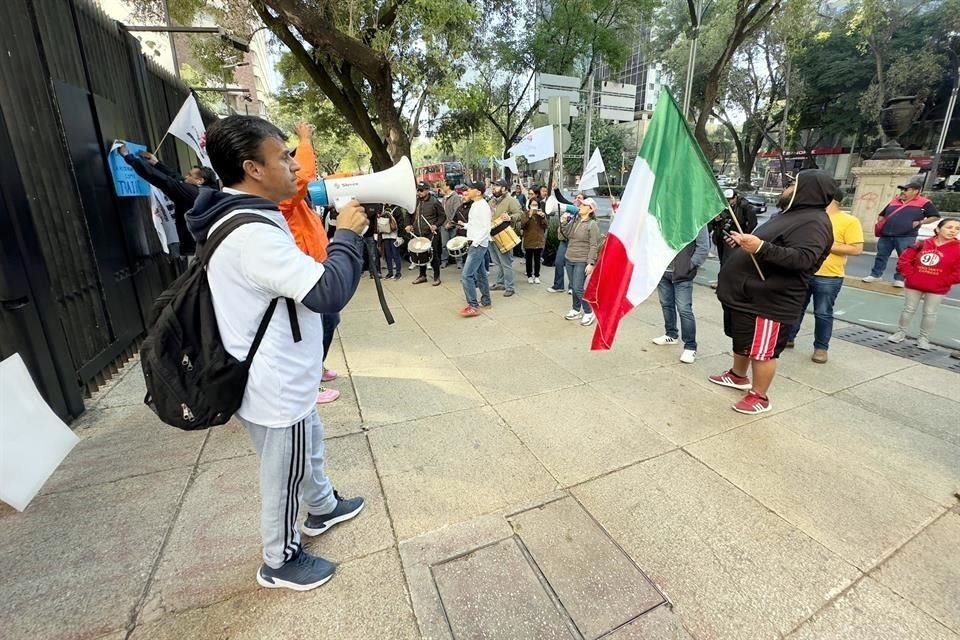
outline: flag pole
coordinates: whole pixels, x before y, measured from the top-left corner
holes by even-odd
[[[736,226],[739,233],[744,234],[743,230],[738,219],[734,213],[728,201],[727,201],[727,209]],[[754,255],[753,254],[749,254],[752,261],[756,269],[761,280],[764,281],[765,277]]]
[[[160,142],[155,148],[154,152],[158,151],[169,134],[169,129],[164,135],[161,140]]]

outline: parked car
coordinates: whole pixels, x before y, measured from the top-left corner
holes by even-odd
[[[745,194],[741,197],[754,208],[757,215],[764,214],[767,210],[767,202],[763,197],[757,194]]]

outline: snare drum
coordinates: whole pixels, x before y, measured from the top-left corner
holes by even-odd
[[[433,251],[431,239],[423,237],[415,237],[408,242],[408,251],[411,264],[418,266],[427,266],[431,264]]]
[[[466,237],[458,236],[457,237],[451,238],[446,245],[449,255],[454,258],[459,258],[465,256],[468,250],[468,241]]]
[[[505,221],[498,224],[491,229],[491,236],[494,243],[500,252],[505,254],[511,251],[521,242],[520,238],[512,226],[512,222]]]

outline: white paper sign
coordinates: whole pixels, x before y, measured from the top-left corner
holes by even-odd
[[[22,512],[67,455],[79,441],[78,437],[57,417],[42,398],[19,354],[15,354],[0,363],[0,465],[0,499]]]

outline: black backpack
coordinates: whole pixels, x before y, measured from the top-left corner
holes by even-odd
[[[188,268],[157,300],[153,308],[154,321],[140,349],[141,363],[147,391],[144,402],[164,423],[186,430],[200,430],[226,423],[241,406],[251,363],[268,328],[279,298],[273,299],[266,310],[245,360],[239,361],[227,352],[221,340],[206,271],[211,256],[227,235],[240,226],[251,223],[275,224],[262,216],[249,213],[238,213],[219,226],[198,250],[197,257]],[[294,302],[285,297],[294,343],[301,340]]]

